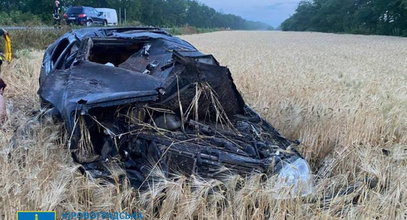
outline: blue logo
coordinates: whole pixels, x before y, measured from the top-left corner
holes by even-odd
[[[17,214],[17,220],[56,220],[56,212],[54,211],[18,211]]]

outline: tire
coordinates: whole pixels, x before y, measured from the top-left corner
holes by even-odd
[[[104,21],[103,22],[103,26],[106,26],[104,27],[108,26],[108,24],[106,20]]]
[[[89,19],[86,23],[86,26],[89,27],[93,25],[93,22],[90,20]]]

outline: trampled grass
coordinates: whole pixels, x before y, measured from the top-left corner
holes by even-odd
[[[0,131],[0,219],[14,219],[16,210],[56,210],[59,215],[64,211],[74,212],[83,211],[141,211],[146,219],[329,219],[333,218],[362,219],[407,219],[407,209],[407,39],[393,37],[277,32],[218,32],[206,34],[181,36],[203,51],[214,55],[220,63],[230,68],[238,88],[243,94],[246,101],[265,117],[286,137],[303,141],[300,150],[312,166],[315,176],[315,192],[309,197],[283,200],[273,200],[271,191],[261,183],[259,175],[244,179],[234,175],[223,183],[217,180],[207,181],[196,178],[188,179],[182,176],[175,180],[163,180],[146,192],[139,193],[125,184],[112,184],[83,176],[72,161],[59,127],[46,119],[41,123],[32,119],[32,111],[40,109],[36,94],[42,55],[41,51],[19,51],[18,58],[3,68],[2,78],[9,84],[7,91],[9,119]],[[346,196],[342,191],[351,189],[354,185],[355,190]]]

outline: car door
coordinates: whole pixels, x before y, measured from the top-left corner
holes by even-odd
[[[93,8],[89,8],[88,7],[84,8],[84,9],[86,16],[87,14],[88,19],[91,19],[93,23],[94,24],[98,24],[98,22],[97,18],[96,18],[94,13],[92,9]]]
[[[64,58],[69,55],[68,52],[70,45],[70,41],[68,37],[64,37],[66,38],[62,38],[59,42],[53,44],[53,47],[47,49],[45,53],[41,69],[40,78],[40,83],[41,85],[45,78],[50,72],[60,69],[63,66]]]
[[[102,16],[101,17],[98,11],[97,11],[93,8],[91,8],[92,14],[94,18],[95,23],[99,24],[103,24],[104,20]]]

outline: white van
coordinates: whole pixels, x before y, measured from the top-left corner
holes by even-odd
[[[96,8],[97,11],[102,13],[102,17],[104,17],[106,19],[108,27],[109,26],[116,26],[118,24],[118,20],[117,11],[115,9],[107,8]]]

